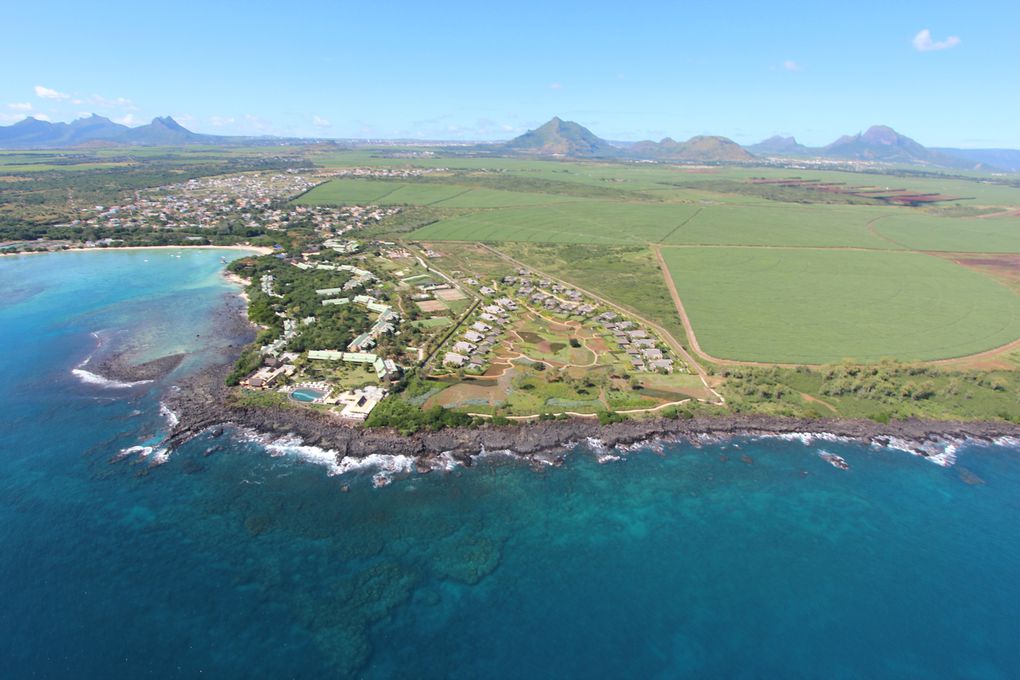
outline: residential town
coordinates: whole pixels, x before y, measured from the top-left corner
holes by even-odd
[[[522,310],[556,320],[572,321],[595,328],[621,352],[627,355],[627,361],[632,371],[673,373],[675,361],[665,343],[647,329],[611,310],[604,310],[600,304],[585,297],[580,291],[552,280],[538,276],[526,269],[520,269],[516,274],[503,277],[501,281],[483,285],[473,278],[463,279],[466,285],[476,287],[482,303],[469,322],[461,326],[461,333],[451,338],[442,359],[442,366],[463,370],[469,374],[481,374],[486,370],[501,342],[508,339],[506,332]]]
[[[130,200],[113,205],[79,206],[77,218],[60,226],[110,229],[116,231],[146,230],[157,231],[208,231],[216,234],[252,237],[297,227],[310,227],[322,233],[340,233],[374,224],[399,212],[400,207],[354,206],[315,206],[295,205],[291,200],[334,176],[379,177],[403,177],[421,174],[425,171],[398,171],[353,168],[344,170],[307,172],[296,170],[244,173],[192,179],[182,183],[134,192]],[[86,248],[114,244],[119,239],[109,238],[102,242],[86,242]],[[200,235],[192,240],[203,240]]]

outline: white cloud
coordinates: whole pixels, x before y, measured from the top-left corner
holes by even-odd
[[[251,114],[245,114],[243,117],[244,122],[249,129],[257,133],[263,133],[271,131],[273,127],[271,123]]]
[[[960,44],[960,38],[956,36],[948,36],[945,40],[939,41],[933,40],[930,29],[925,28],[918,32],[914,37],[912,41],[914,48],[918,51],[934,51],[952,48]]]
[[[13,103],[8,103],[7,108],[17,111],[30,111],[32,108],[32,104],[27,102],[17,102]]]
[[[326,128],[331,126],[331,122],[328,120],[317,115],[314,115],[312,119],[313,125],[320,128]]]
[[[93,94],[85,100],[88,104],[102,108],[113,109],[120,109],[130,111],[137,110],[137,108],[131,100],[123,97],[117,97],[112,100],[97,94]]]
[[[32,116],[36,119],[42,121],[50,122],[51,120],[49,116],[45,114],[37,113]]]
[[[38,97],[46,99],[62,100],[70,98],[70,95],[60,92],[56,90],[39,85],[36,85],[34,89],[35,92]]]
[[[140,121],[136,119],[134,115],[129,113],[119,118],[115,119],[115,122],[124,125],[130,126],[134,126],[140,123]]]
[[[556,90],[561,90],[563,86],[562,85],[562,84],[558,82],[554,82],[549,85],[549,89]]]
[[[792,60],[785,60],[782,65],[784,69],[788,71],[795,72],[802,70],[802,67],[796,62]]]
[[[211,116],[210,119],[210,123],[215,127],[222,127],[234,124],[236,122],[235,118],[231,117],[217,116]]]

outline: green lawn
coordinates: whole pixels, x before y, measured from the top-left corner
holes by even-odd
[[[770,362],[825,363],[850,358],[866,362],[880,359],[925,360],[963,356],[999,346],[1020,337],[1020,298],[993,280],[939,258],[915,253],[736,248],[663,248],[663,253],[703,350],[721,358]]]
[[[1020,218],[1013,217],[997,218],[958,218],[934,217],[921,213],[911,212],[881,219],[874,225],[878,232],[912,249],[956,252],[1020,253]]]

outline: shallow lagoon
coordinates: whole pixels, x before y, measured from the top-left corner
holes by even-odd
[[[201,349],[179,371],[196,370],[230,342],[210,336],[230,288],[219,278],[219,252],[191,251],[170,262],[137,251],[6,258],[0,264],[0,288],[13,292],[0,305],[0,340],[6,352],[0,398],[5,424],[0,456],[0,675],[6,677],[268,676],[451,677],[1015,677],[1020,671],[1020,580],[1020,455],[1007,447],[963,447],[954,466],[942,467],[901,452],[827,441],[747,440],[696,447],[673,444],[635,449],[602,466],[586,447],[570,452],[564,467],[538,467],[497,453],[481,457],[473,468],[419,475],[400,472],[386,488],[373,488],[371,468],[331,477],[321,452],[282,442],[267,446],[246,435],[194,440],[157,467],[131,447],[155,444],[166,423],[157,400],[166,383],[113,387],[84,381],[72,371],[103,342],[129,347],[140,356]],[[818,453],[842,455],[851,469],[839,471]]]

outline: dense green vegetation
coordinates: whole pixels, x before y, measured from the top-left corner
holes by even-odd
[[[391,427],[406,435],[425,430],[436,431],[449,427],[477,426],[481,422],[467,414],[437,406],[426,409],[422,409],[419,397],[427,396],[431,392],[433,384],[412,376],[405,384],[401,393],[388,396],[374,409],[366,421],[366,427]]]
[[[309,270],[303,271],[272,257],[236,259],[229,267],[232,272],[250,280],[249,290],[249,317],[256,323],[271,330],[272,337],[262,337],[262,343],[283,334],[283,323],[276,311],[285,311],[291,318],[300,319],[315,317],[315,323],[302,324],[297,334],[287,343],[288,350],[298,352],[314,349],[343,349],[370,324],[369,315],[362,306],[351,304],[343,306],[322,305],[323,297],[314,292],[318,289],[341,287],[351,276],[342,272]],[[261,277],[268,274],[274,277],[273,289],[280,297],[272,297],[262,292],[260,284]]]
[[[1020,422],[1020,373],[1012,370],[982,371],[944,370],[929,366],[886,361],[865,366],[846,362],[817,369],[794,369],[745,367],[727,368],[721,372],[726,379],[723,389],[730,408],[738,412],[762,412],[790,416],[867,418],[883,422],[896,419],[919,418],[1001,419]]]

